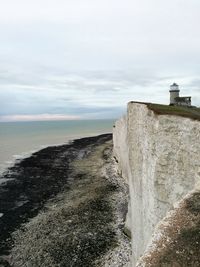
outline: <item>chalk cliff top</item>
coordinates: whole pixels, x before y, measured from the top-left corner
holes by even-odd
[[[186,117],[196,120],[200,120],[200,108],[194,107],[173,106],[159,104],[144,102],[131,101],[130,104],[132,103],[145,104],[150,110],[154,111],[155,114],[160,115],[172,115]]]

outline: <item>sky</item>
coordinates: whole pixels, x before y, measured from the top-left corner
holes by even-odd
[[[60,120],[117,118],[125,114],[127,101],[143,101],[169,104],[169,87],[174,81],[180,85],[181,95],[192,95],[192,104],[200,106],[200,36],[199,32],[200,18],[200,0],[171,0],[165,1],[155,0],[29,0],[0,0],[0,121],[37,120]]]

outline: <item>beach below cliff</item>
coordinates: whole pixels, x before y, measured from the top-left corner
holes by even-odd
[[[130,241],[123,231],[125,218],[127,212],[128,192],[128,187],[123,179],[117,172],[117,167],[112,155],[112,134],[103,135],[75,140],[69,144],[44,148],[37,152],[17,163],[1,176],[1,180],[5,179],[6,182],[1,184],[0,191],[0,266],[75,266],[128,266],[130,259],[131,248]]]

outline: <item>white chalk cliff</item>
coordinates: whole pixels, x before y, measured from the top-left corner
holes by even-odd
[[[119,171],[129,184],[130,192],[130,203],[127,218],[127,227],[129,227],[132,235],[132,244],[133,260],[132,266],[136,266],[139,259],[144,253],[151,241],[156,226],[174,206],[178,202],[186,196],[188,192],[194,189],[200,180],[200,121],[185,117],[170,115],[158,115],[153,110],[149,109],[147,104],[131,102],[128,104],[127,115],[116,122],[113,130],[114,150],[114,154],[118,162]]]

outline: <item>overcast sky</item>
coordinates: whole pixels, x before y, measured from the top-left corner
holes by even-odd
[[[19,0],[0,0],[0,121],[10,120],[47,119],[66,119],[117,118],[125,112],[127,102],[132,100],[154,102],[169,104],[169,87],[172,82],[176,82],[180,85],[181,95],[192,95],[193,105],[200,105],[200,34],[199,30],[200,20],[200,0],[170,0],[166,1],[156,0]]]

